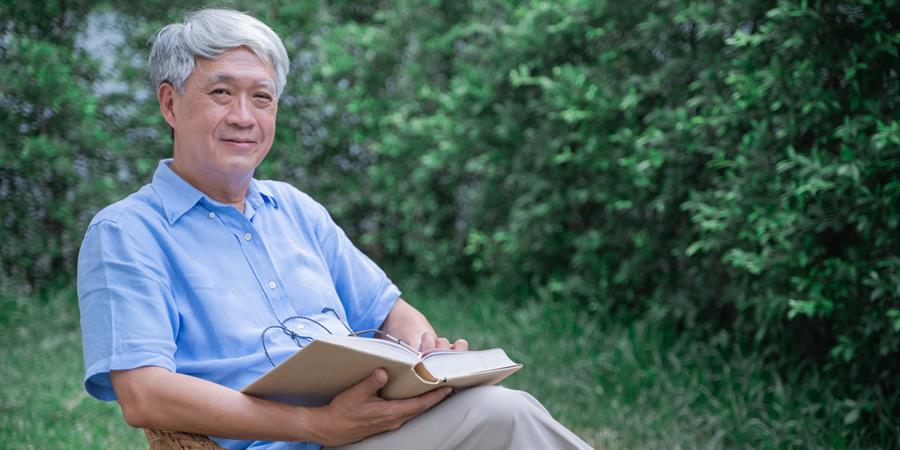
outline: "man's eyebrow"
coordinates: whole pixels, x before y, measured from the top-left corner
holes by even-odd
[[[226,83],[230,83],[235,81],[235,77],[231,75],[223,73],[217,73],[210,75],[207,79],[207,84],[213,84],[221,82]],[[256,86],[263,86],[274,90],[275,85],[273,81],[269,79],[260,79],[253,84]]]

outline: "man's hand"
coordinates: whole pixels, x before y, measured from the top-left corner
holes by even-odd
[[[382,432],[394,430],[432,407],[444,399],[453,390],[448,387],[435,390],[417,397],[400,400],[384,400],[378,396],[378,391],[388,382],[388,373],[383,369],[377,369],[371,376],[335,397],[328,406],[311,409],[311,428],[316,434],[315,441],[326,446],[337,446],[352,443]]]
[[[427,331],[422,334],[419,349],[421,353],[426,354],[432,351],[445,349],[461,351],[468,351],[468,342],[464,339],[458,339],[452,345],[447,338],[439,337],[432,331]]]
[[[446,349],[464,351],[468,350],[468,342],[463,339],[456,340],[452,345],[448,339],[439,337],[424,315],[402,299],[398,299],[386,318],[380,329],[390,335],[398,338],[423,354],[439,349]]]

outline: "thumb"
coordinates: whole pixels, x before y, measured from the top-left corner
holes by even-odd
[[[370,392],[374,394],[386,384],[389,378],[387,371],[382,368],[378,368],[368,377],[355,386],[364,392]]]

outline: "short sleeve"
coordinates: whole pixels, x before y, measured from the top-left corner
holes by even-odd
[[[354,330],[375,329],[381,326],[400,294],[400,290],[375,263],[355,246],[322,206],[316,203],[321,217],[316,233],[337,292],[345,309],[349,323]]]
[[[175,337],[177,333],[177,309],[163,269],[165,262],[161,256],[149,256],[160,251],[152,249],[156,240],[135,238],[114,221],[102,220],[91,225],[84,239],[78,259],[77,284],[84,352],[85,372],[85,388],[90,395],[102,400],[115,400],[115,394],[109,378],[110,370],[126,370],[146,366],[159,366],[175,371]]]

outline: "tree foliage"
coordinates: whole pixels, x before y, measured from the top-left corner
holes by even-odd
[[[424,276],[499,285],[511,296],[536,295],[580,304],[593,313],[615,310],[654,314],[749,345],[776,362],[816,366],[839,385],[847,399],[847,435],[889,440],[900,414],[896,381],[900,368],[900,132],[898,58],[900,8],[895,0],[633,1],[370,1],[235,3],[266,21],[285,39],[293,69],[280,105],[276,144],[257,175],[288,180],[320,199],[369,254]],[[185,13],[175,2],[157,1],[127,6],[111,3],[132,30],[118,67],[133,91],[98,97],[90,87],[97,74],[86,56],[73,50],[69,29],[23,19],[36,11],[13,10],[0,51],[4,84],[0,89],[3,174],[1,191],[7,237],[3,242],[4,279],[32,282],[50,273],[71,273],[79,236],[93,211],[144,181],[170,145],[151,94],[136,100],[134,92],[147,89],[144,62],[149,34]],[[71,25],[89,9],[76,6],[73,12],[43,11]]]
[[[84,5],[73,5],[72,9],[61,10],[50,4],[3,2],[1,16],[12,11],[17,20],[5,21],[6,29],[0,41],[0,89],[0,128],[4,137],[0,142],[0,212],[3,218],[4,237],[1,242],[3,271],[1,280],[31,285],[53,273],[71,274],[84,223],[95,211],[80,207],[114,199],[107,192],[116,186],[104,149],[107,137],[98,122],[98,100],[90,86],[97,76],[97,65],[81,51],[74,50],[74,24],[84,17],[87,9]],[[95,176],[93,183],[83,183],[85,177]]]

